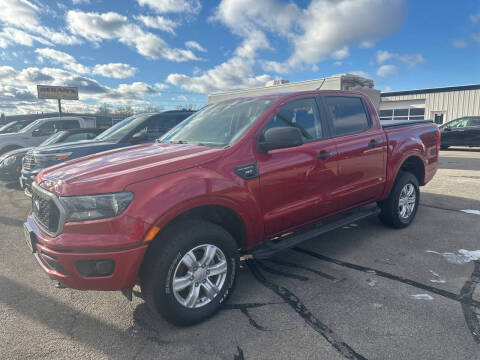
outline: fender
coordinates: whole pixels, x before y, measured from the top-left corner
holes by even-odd
[[[124,189],[139,194],[138,198],[143,201],[132,203],[128,210],[128,215],[133,214],[137,218],[151,225],[161,229],[178,216],[188,211],[201,206],[223,206],[235,212],[243,222],[245,226],[246,236],[248,241],[246,245],[254,241],[263,239],[263,217],[259,206],[255,199],[254,193],[258,188],[258,179],[246,181],[239,178],[232,179],[221,175],[215,171],[200,167],[181,172],[172,174],[129,185]]]
[[[401,167],[405,162],[409,158],[413,156],[417,157],[422,163],[425,170],[426,164],[424,158],[425,157],[421,154],[425,152],[417,148],[414,148],[404,153],[402,157],[398,161],[391,156],[389,160],[390,162],[390,166],[386,168],[390,170],[387,171],[387,179],[383,194],[382,193],[381,200],[386,199],[389,195],[391,191],[394,184],[396,178]],[[420,184],[423,184],[423,179],[420,179]]]

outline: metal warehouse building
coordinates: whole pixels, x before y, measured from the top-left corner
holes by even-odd
[[[381,94],[381,98],[379,115],[382,120],[405,120],[424,119],[433,120],[435,123],[440,124],[459,118],[467,116],[480,116],[480,84],[472,85],[446,87],[392,92],[386,92]]]

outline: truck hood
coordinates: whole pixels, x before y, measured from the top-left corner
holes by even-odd
[[[70,152],[76,153],[80,153],[84,156],[92,154],[117,148],[120,146],[115,143],[95,141],[96,140],[84,140],[82,141],[72,142],[66,143],[62,143],[44,146],[36,148],[35,152],[39,154],[48,154]]]
[[[43,188],[62,196],[67,196],[119,192],[122,191],[130,184],[194,167],[216,160],[222,154],[223,150],[190,144],[171,144],[156,143],[133,146],[109,151],[69,161],[43,170],[38,176],[36,180]]]

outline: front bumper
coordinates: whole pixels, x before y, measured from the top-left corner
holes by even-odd
[[[131,288],[135,285],[143,257],[149,245],[143,243],[133,246],[116,249],[101,249],[85,250],[61,249],[54,245],[60,245],[64,242],[71,242],[74,238],[76,243],[81,244],[83,236],[91,237],[91,235],[75,234],[63,234],[58,238],[51,238],[38,227],[32,215],[30,214],[25,225],[27,239],[31,241],[33,253],[37,261],[50,278],[59,282],[66,287],[82,290],[122,290]],[[113,272],[106,276],[85,276],[80,273],[77,262],[105,260],[113,261],[114,265]]]

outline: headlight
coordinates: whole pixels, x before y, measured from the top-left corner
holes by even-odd
[[[66,159],[71,156],[72,152],[65,152],[67,153],[62,153],[42,154],[34,154],[35,160],[36,162],[41,163],[56,161],[58,161]]]
[[[130,192],[122,192],[118,193],[99,195],[82,196],[60,197],[59,199],[67,212],[65,222],[71,222],[108,218],[116,216],[122,213],[128,206],[134,198],[134,194]]]
[[[0,158],[0,163],[5,167],[7,167],[15,163],[16,161],[16,156],[14,155],[12,155],[4,158]]]

